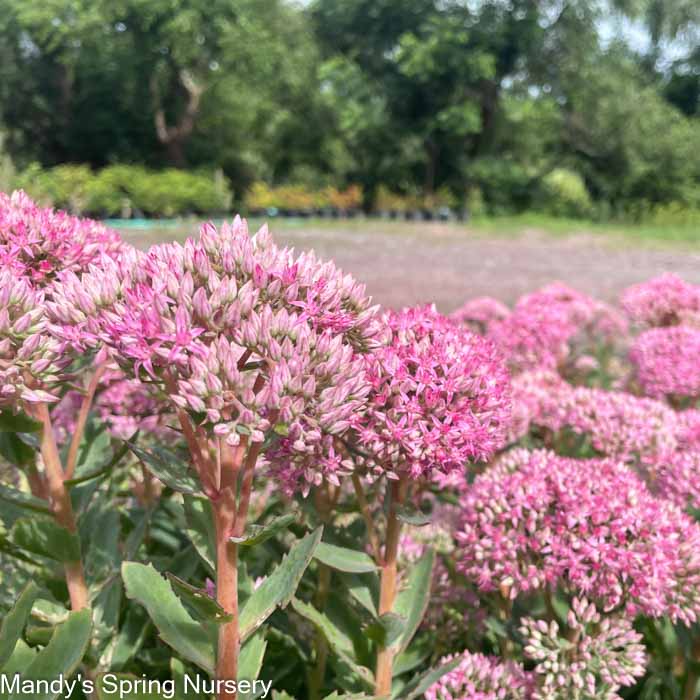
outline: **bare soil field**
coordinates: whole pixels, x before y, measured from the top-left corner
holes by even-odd
[[[300,249],[314,249],[322,258],[333,258],[341,268],[363,282],[376,301],[392,307],[432,302],[443,312],[449,312],[472,296],[491,295],[511,304],[520,295],[555,280],[560,280],[606,301],[614,301],[622,288],[665,271],[675,272],[691,282],[700,283],[700,246],[639,242],[631,238],[578,231],[550,233],[527,228],[516,234],[487,233],[465,226],[425,223],[368,221],[298,222],[272,221],[270,226],[276,241]],[[196,224],[173,227],[123,230],[126,239],[142,247],[158,241],[182,239],[196,230]]]

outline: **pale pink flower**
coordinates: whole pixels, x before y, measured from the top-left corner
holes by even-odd
[[[469,300],[455,311],[450,314],[449,318],[461,325],[463,325],[473,331],[482,335],[487,333],[493,323],[503,320],[511,313],[510,309],[501,302],[491,297],[478,297]]]
[[[634,285],[624,290],[621,299],[622,307],[630,318],[638,324],[646,326],[667,326],[676,325],[684,314],[700,312],[700,287],[687,283],[675,274],[666,273],[648,281]]]

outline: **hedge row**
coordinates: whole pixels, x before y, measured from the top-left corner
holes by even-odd
[[[16,186],[25,190],[38,201],[79,214],[101,217],[113,217],[130,218],[134,216],[171,217],[189,214],[207,214],[230,211],[232,204],[232,195],[228,182],[222,173],[192,172],[174,169],[154,171],[140,166],[126,165],[110,166],[96,172],[84,165],[62,165],[44,170],[34,164],[16,177]]]

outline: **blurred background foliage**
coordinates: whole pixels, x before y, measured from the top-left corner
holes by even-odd
[[[232,205],[300,211],[328,206],[398,211],[445,206],[502,215],[534,208],[565,217],[650,219],[671,211],[677,217],[700,210],[700,4],[693,0],[312,0],[299,5],[281,0],[71,0],[0,0],[0,184],[5,188],[19,184],[44,201],[94,215],[173,215],[228,210]],[[327,203],[344,194],[341,206]]]

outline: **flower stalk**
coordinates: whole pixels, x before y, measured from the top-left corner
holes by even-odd
[[[389,503],[384,556],[381,565],[381,575],[379,612],[380,616],[393,611],[397,591],[398,571],[398,559],[401,529],[402,524],[398,517],[398,510],[405,500],[408,485],[407,478],[403,477],[396,481],[392,481],[387,484]],[[378,652],[375,677],[375,694],[381,697],[390,695],[393,675],[393,660],[394,650],[389,647],[383,647]]]

